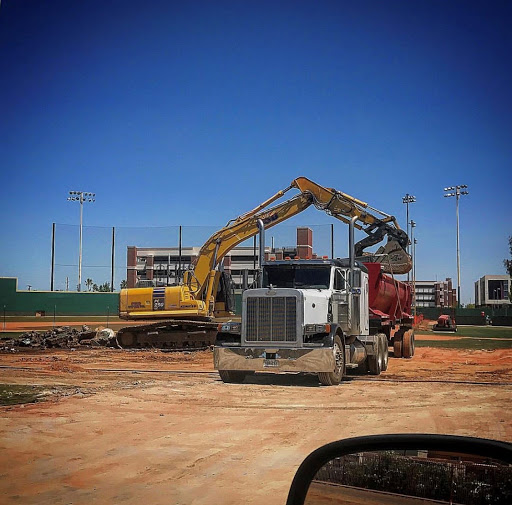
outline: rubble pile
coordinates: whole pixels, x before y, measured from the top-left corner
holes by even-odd
[[[5,337],[0,340],[0,349],[16,347],[25,347],[42,349],[51,348],[74,348],[80,346],[85,346],[96,347],[101,346],[118,347],[115,332],[111,329],[102,327],[91,330],[87,325],[83,325],[80,330],[66,326],[57,327],[53,329],[43,332],[29,331],[14,339],[6,338]]]

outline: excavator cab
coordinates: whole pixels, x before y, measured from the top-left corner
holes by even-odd
[[[221,271],[219,276],[215,300],[214,317],[229,317],[234,315],[235,311],[234,283],[230,275],[226,271]]]

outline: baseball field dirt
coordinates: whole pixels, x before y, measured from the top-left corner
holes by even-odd
[[[213,368],[211,351],[170,354],[154,351],[126,351],[104,348],[69,350],[24,351],[0,354],[1,413],[0,424],[0,495],[3,503],[14,504],[208,504],[284,504],[295,470],[308,453],[329,441],[366,434],[417,432],[469,435],[512,441],[512,351],[508,349],[489,351],[420,347],[412,360],[391,359],[388,370],[379,377],[357,375],[334,387],[321,387],[314,375],[256,374],[242,384],[222,384]]]

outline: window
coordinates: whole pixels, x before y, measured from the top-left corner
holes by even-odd
[[[305,266],[292,264],[290,265],[275,267],[271,265],[266,265],[264,271],[264,286],[270,286],[286,288],[319,289],[328,289],[330,284],[330,277],[331,269],[327,266]]]
[[[335,272],[334,290],[345,290],[346,288],[345,271],[339,270],[337,269]]]

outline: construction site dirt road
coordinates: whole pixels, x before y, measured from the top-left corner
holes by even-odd
[[[213,369],[211,352],[166,354],[152,351],[125,351],[105,348],[37,351],[31,350],[0,354],[0,384],[29,389],[37,387],[38,402],[0,407],[0,495],[4,504],[70,504],[111,503],[122,504],[283,504],[297,466],[315,448],[333,440],[368,434],[408,432],[444,433],[476,436],[512,441],[512,350],[472,351],[425,348],[418,348],[414,360],[391,360],[389,369],[379,377],[356,376],[335,387],[320,387],[316,376],[255,374],[244,384],[224,384]]]

